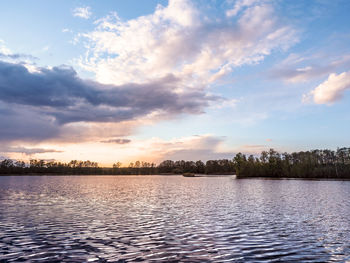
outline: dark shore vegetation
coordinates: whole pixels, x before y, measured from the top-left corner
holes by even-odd
[[[262,152],[259,158],[252,155],[247,157],[243,154],[239,153],[235,156],[233,160],[237,177],[239,178],[254,177],[292,178],[319,178],[350,179],[350,148],[338,148],[337,151],[325,150],[318,150],[295,152],[290,154],[286,153],[281,154],[272,149]]]
[[[89,161],[81,161],[73,160],[68,163],[40,160],[31,160],[29,164],[22,161],[7,159],[0,162],[0,174],[9,174],[24,175],[28,174],[43,175],[143,175],[153,175],[158,174],[162,175],[192,173],[195,174],[236,174],[238,178],[262,177],[283,178],[321,178],[350,179],[350,148],[340,148],[336,151],[326,150],[319,150],[305,151],[290,153],[279,153],[271,148],[269,151],[263,151],[260,156],[246,155],[239,153],[231,160],[227,159],[215,160],[209,160],[205,163],[201,161],[178,161],[166,160],[157,165],[153,163],[143,162],[138,161],[130,164],[124,168],[120,162],[115,163],[111,168],[103,167],[99,167],[98,163]]]

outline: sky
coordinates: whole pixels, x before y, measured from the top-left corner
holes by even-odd
[[[80,0],[35,0],[0,1],[0,112],[0,157],[25,160],[36,159],[54,160],[67,162],[74,159],[96,161],[102,166],[109,166],[118,161],[125,165],[138,160],[159,163],[163,160],[202,160],[232,158],[236,153],[257,154],[270,148],[285,152],[350,146],[350,90],[350,1],[344,0],[270,0]]]

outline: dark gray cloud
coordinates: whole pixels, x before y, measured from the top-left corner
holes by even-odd
[[[120,86],[104,85],[94,81],[81,79],[71,67],[62,66],[49,69],[41,67],[40,72],[29,72],[24,65],[0,61],[0,122],[2,123],[0,131],[0,140],[33,138],[34,139],[43,139],[57,136],[58,128],[67,123],[82,122],[119,122],[137,119],[154,112],[168,117],[184,113],[195,114],[201,113],[209,102],[220,98],[207,95],[202,89],[185,89],[189,91],[178,93],[174,91],[179,88],[183,88],[180,80],[171,75],[143,84],[130,83]]]
[[[59,128],[56,121],[52,117],[42,114],[31,107],[18,105],[13,105],[4,103],[0,101],[0,141],[10,141],[20,139],[34,141],[38,141],[47,139],[52,138],[58,136],[59,132]]]
[[[126,144],[131,142],[131,140],[129,139],[110,139],[108,140],[104,140],[100,142],[103,143],[109,143],[122,144]]]
[[[31,155],[41,153],[48,153],[57,152],[61,152],[63,151],[59,151],[52,149],[34,148],[18,147],[9,147],[2,150],[1,151],[1,152],[16,153],[22,153],[27,155]]]
[[[12,59],[24,59],[37,60],[38,58],[31,55],[25,54],[19,54],[21,53],[13,54],[5,54],[0,52],[0,59],[7,59],[5,58]]]

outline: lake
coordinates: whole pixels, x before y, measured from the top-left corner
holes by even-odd
[[[252,179],[234,179],[230,177],[214,177],[185,178],[180,176],[1,176],[0,180],[0,262],[24,261],[41,262],[189,262],[350,262],[350,181],[274,180]]]

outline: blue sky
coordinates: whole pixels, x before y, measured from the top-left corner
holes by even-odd
[[[280,151],[295,151],[319,148],[335,148],[339,146],[349,146],[350,58],[350,2],[345,0],[325,1],[236,0],[206,1],[201,0],[143,1],[0,1],[0,120],[2,124],[0,131],[0,156],[27,160],[31,158],[60,160],[91,159],[107,166],[119,160],[124,164],[138,160],[159,162],[165,159],[207,160],[214,158],[230,158],[239,151],[254,154],[272,147]]]

